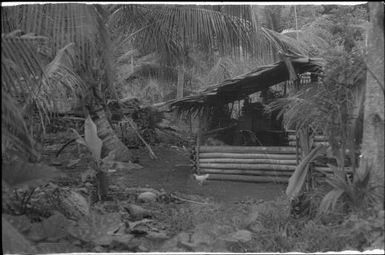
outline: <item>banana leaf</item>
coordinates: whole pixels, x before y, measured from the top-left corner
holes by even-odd
[[[98,137],[97,132],[97,128],[95,124],[92,120],[90,116],[91,115],[88,115],[85,121],[84,130],[85,134],[83,139],[78,132],[74,129],[71,130],[76,134],[77,138],[78,137],[76,141],[80,144],[87,146],[89,150],[90,150],[92,154],[94,159],[98,162],[99,162],[101,154],[101,151],[103,143],[101,139]]]
[[[322,145],[319,145],[312,150],[310,152],[301,162],[296,168],[289,180],[288,186],[286,190],[286,194],[289,198],[293,199],[293,198],[297,197],[303,186],[305,182],[307,173],[308,173],[309,165],[312,161],[320,155],[326,152],[326,146]]]

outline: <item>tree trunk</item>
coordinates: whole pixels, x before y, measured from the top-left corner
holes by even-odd
[[[362,152],[363,156],[359,171],[363,171],[366,163],[372,166],[371,178],[383,186],[384,170],[384,22],[384,6],[382,2],[369,2],[370,17],[371,25],[368,37],[367,77],[364,112],[364,120],[363,135]]]
[[[128,161],[132,159],[132,155],[129,149],[125,145],[118,137],[109,122],[105,112],[102,107],[101,109],[95,111],[96,117],[92,118],[97,127],[99,137],[103,142],[102,154],[102,158],[108,155],[109,152],[114,151],[115,155],[115,159],[113,160],[120,161]]]
[[[106,83],[103,83],[102,91],[104,92],[110,91],[111,95],[117,100],[118,98],[116,90],[114,86],[114,82],[113,81],[115,76],[113,68],[112,60],[113,50],[114,47],[109,34],[105,25],[108,18],[108,13],[99,5],[94,5],[99,15],[97,20],[98,22],[98,29],[100,37],[101,42],[103,46],[102,49],[102,56],[104,64]]]
[[[179,67],[178,70],[177,87],[177,93],[176,98],[178,99],[183,97],[184,81],[184,72],[183,67]]]

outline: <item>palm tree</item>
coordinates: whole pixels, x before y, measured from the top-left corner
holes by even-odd
[[[364,119],[364,126],[362,150],[363,158],[368,164],[372,164],[372,168],[374,173],[371,180],[383,185],[384,171],[384,103],[384,56],[384,4],[379,2],[368,3],[369,5],[371,26],[369,31],[368,44],[367,67],[367,78],[365,98]],[[360,166],[360,172],[364,171],[363,166]]]
[[[112,150],[116,151],[116,158],[123,160],[130,157],[130,152],[127,148],[118,138],[114,132],[106,117],[105,109],[105,96],[99,96],[105,93],[114,94],[114,89],[112,81],[112,72],[110,56],[109,37],[105,25],[105,17],[102,9],[97,6],[73,4],[52,4],[48,5],[29,5],[9,7],[2,7],[3,17],[7,18],[2,27],[2,32],[5,33],[9,32],[13,29],[20,29],[27,32],[45,36],[51,41],[52,45],[53,51],[57,51],[69,43],[75,44],[75,53],[73,57],[77,60],[71,67],[74,73],[81,77],[82,83],[87,84],[89,91],[93,91],[93,94],[87,93],[88,97],[83,96],[83,98],[90,99],[98,98],[100,100],[88,100],[88,105],[91,113],[98,128],[98,134],[103,141],[104,148],[107,153]],[[29,71],[29,66],[22,66],[25,72]],[[42,111],[47,111],[47,108],[41,107]],[[19,54],[24,54],[25,52],[19,50]],[[38,81],[33,86],[38,87]],[[2,80],[3,84],[9,81]]]
[[[258,59],[259,63],[267,64],[276,60],[278,50],[291,50],[305,54],[296,42],[271,30],[262,28],[257,15],[259,15],[256,6],[241,5],[221,6],[190,6],[186,5],[180,6],[168,5],[155,7],[150,5],[134,6],[128,5],[115,8],[110,20],[110,27],[120,28],[115,34],[120,34],[124,36],[130,33],[134,34],[130,39],[133,43],[125,52],[129,52],[132,48],[139,49],[145,54],[156,53],[159,57],[159,63],[163,66],[167,66],[174,72],[168,72],[177,79],[177,97],[183,96],[183,86],[187,76],[191,76],[191,71],[199,65],[198,61],[194,61],[194,52],[198,51],[206,54],[205,62],[216,62],[223,56],[237,56],[246,59]],[[147,18],[138,21],[137,12],[141,13]],[[121,24],[131,24],[131,26],[121,26]]]
[[[275,54],[273,49],[301,51],[296,42],[287,37],[266,29],[259,29],[254,9],[246,6],[240,6],[236,8],[197,6],[173,6],[129,5],[107,6],[72,4],[49,4],[45,5],[26,5],[11,7],[2,7],[2,33],[8,33],[17,29],[47,38],[51,43],[53,52],[58,52],[68,44],[73,43],[74,51],[72,64],[66,69],[76,75],[88,88],[87,96],[82,96],[98,128],[98,135],[102,139],[105,153],[115,150],[117,159],[123,160],[130,156],[130,152],[115,134],[108,120],[108,109],[106,105],[106,97],[117,97],[115,89],[114,49],[116,44],[116,39],[125,42],[131,40],[134,47],[140,49],[145,54],[156,52],[160,55],[162,60],[178,70],[179,83],[183,85],[185,74],[189,61],[189,49],[197,47],[208,52],[233,53],[237,55],[240,51],[244,54],[271,60]],[[32,97],[33,101],[40,106],[38,113],[50,112],[49,107],[41,103],[38,97]],[[30,72],[29,65],[19,66],[26,73]],[[39,81],[30,81],[32,87],[39,87]],[[15,49],[20,55],[26,52]],[[9,82],[2,78],[2,84]],[[110,32],[114,35],[112,39]]]
[[[3,73],[2,78],[2,137],[6,140],[1,144],[4,146],[3,151],[12,143],[16,150],[23,153],[23,157],[29,155],[37,157],[36,145],[30,135],[33,130],[28,130],[25,121],[26,116],[29,127],[33,127],[33,118],[35,109],[39,114],[40,120],[43,124],[49,117],[49,112],[57,108],[54,99],[62,97],[74,96],[83,90],[85,86],[82,81],[72,70],[73,44],[69,44],[57,52],[56,56],[52,57],[47,46],[47,38],[33,35],[23,34],[19,30],[12,33],[2,35],[2,69]],[[41,58],[43,54],[50,62],[44,63]],[[10,141],[6,147],[7,141]]]

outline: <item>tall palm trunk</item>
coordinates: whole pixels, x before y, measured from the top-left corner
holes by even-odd
[[[129,149],[125,145],[118,137],[115,132],[108,120],[105,110],[101,106],[99,109],[95,110],[93,116],[93,120],[97,127],[98,133],[99,138],[103,141],[102,156],[103,157],[107,156],[109,152],[114,151],[115,156],[115,160],[120,161],[128,161],[132,159],[132,155]]]
[[[368,66],[366,89],[365,99],[363,137],[362,151],[364,162],[367,161],[367,163],[372,164],[372,179],[378,181],[383,185],[384,171],[384,22],[384,6],[382,2],[369,2],[371,26],[369,33],[368,44],[368,49],[367,68]]]
[[[178,68],[177,86],[177,93],[176,98],[178,99],[183,97],[184,81],[184,73],[183,66],[182,66]]]
[[[95,5],[95,8],[98,14],[98,29],[102,45],[102,58],[103,58],[106,77],[105,82],[101,88],[94,86],[95,92],[99,95],[95,98],[97,101],[96,105],[100,106],[104,97],[105,92],[110,91],[112,95],[115,99],[119,99],[116,92],[113,81],[115,74],[112,65],[112,57],[113,47],[111,39],[105,24],[107,20],[108,16],[107,12],[99,5]],[[114,151],[115,156],[115,160],[122,161],[129,161],[132,155],[128,148],[124,144],[117,136],[108,119],[108,114],[103,107],[97,107],[94,112],[95,119],[94,120],[98,130],[98,135],[103,142],[102,156],[106,156],[109,152]]]

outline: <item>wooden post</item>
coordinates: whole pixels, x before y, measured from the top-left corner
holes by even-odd
[[[199,157],[200,151],[201,135],[201,116],[199,116],[198,123],[198,129],[196,143],[196,151],[195,149],[196,157],[196,168],[197,174],[200,174],[200,168]]]
[[[299,139],[297,133],[296,134],[296,162],[298,167],[299,163],[299,146],[298,148]]]

